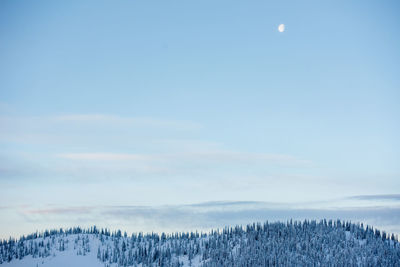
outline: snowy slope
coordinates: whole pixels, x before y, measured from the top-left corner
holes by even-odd
[[[27,255],[23,257],[14,258],[10,261],[4,261],[1,266],[10,267],[26,267],[30,266],[53,267],[55,266],[60,267],[102,267],[107,266],[112,267],[121,266],[117,263],[105,263],[98,258],[98,248],[105,249],[112,246],[115,241],[120,239],[129,240],[125,237],[116,237],[108,236],[108,234],[81,233],[79,234],[58,234],[49,236],[44,238],[42,237],[36,238],[32,240],[24,241],[24,247],[29,247],[33,244],[38,244],[43,243],[46,248],[49,243],[49,250],[45,252],[45,250],[40,248],[38,253],[34,255]],[[190,262],[187,256],[176,256],[176,262],[179,262],[181,266],[200,266],[200,256],[195,256]],[[144,265],[140,263],[136,265],[140,267]]]
[[[13,267],[26,266],[59,267],[69,267],[73,266],[78,267],[104,267],[104,263],[101,262],[97,257],[96,252],[99,245],[99,240],[95,236],[91,234],[87,234],[90,241],[90,252],[86,252],[84,256],[82,255],[76,255],[80,248],[82,250],[81,243],[79,246],[74,246],[74,241],[78,235],[72,235],[64,237],[62,236],[55,237],[57,244],[60,239],[65,240],[66,245],[64,251],[59,251],[54,244],[51,247],[50,256],[44,257],[34,257],[31,255],[26,256],[21,259],[13,259],[12,261],[3,263],[2,266]],[[51,239],[49,238],[38,238],[36,241],[40,242],[42,240],[46,241]]]

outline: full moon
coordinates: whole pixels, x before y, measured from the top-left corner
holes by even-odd
[[[284,32],[285,28],[285,25],[284,24],[280,24],[278,27],[278,31],[280,32]]]

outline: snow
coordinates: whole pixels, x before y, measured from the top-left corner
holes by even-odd
[[[31,256],[27,256],[20,260],[14,260],[10,262],[1,264],[5,267],[32,267],[36,266],[49,267],[72,267],[70,266],[79,267],[104,267],[104,263],[101,263],[95,256],[89,255],[84,256],[80,255],[76,255],[73,251],[66,251],[55,254],[55,256],[51,256],[46,258],[34,258]]]
[[[179,261],[183,263],[183,267],[198,267],[202,266],[201,257],[202,256],[198,255],[193,258],[191,262],[189,261],[188,256],[181,256],[179,257]]]
[[[99,244],[99,240],[93,236],[89,236],[90,244],[90,252],[87,252],[85,256],[81,255],[77,255],[77,251],[74,247],[74,241],[78,235],[72,235],[64,238],[64,240],[68,240],[68,247],[63,251],[59,251],[53,248],[51,254],[51,256],[43,258],[39,257],[34,258],[30,255],[25,257],[22,259],[16,259],[9,262],[3,263],[2,266],[7,267],[33,267],[37,266],[44,267],[73,267],[104,267],[104,263],[103,263],[97,259],[97,248]],[[46,241],[51,238],[41,238],[37,240],[39,241],[43,240]],[[59,237],[58,240],[62,237]]]
[[[351,231],[345,231],[346,239],[348,242],[350,240],[352,236],[350,232]]]

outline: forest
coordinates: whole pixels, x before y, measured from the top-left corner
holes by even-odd
[[[290,221],[285,222],[273,222],[255,223],[244,226],[227,227],[223,229],[213,230],[208,233],[191,232],[167,234],[163,233],[136,233],[129,235],[120,231],[111,231],[107,229],[100,229],[95,226],[85,229],[78,227],[40,232],[35,233],[15,239],[11,238],[0,242],[0,264],[18,260],[28,256],[34,258],[54,257],[67,250],[71,250],[77,255],[84,257],[90,254],[96,254],[97,260],[106,266],[250,266],[400,266],[400,245],[397,236],[357,223],[346,222],[338,220],[318,220]]]

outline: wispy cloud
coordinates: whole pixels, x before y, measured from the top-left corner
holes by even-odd
[[[235,151],[213,150],[203,150],[199,151],[196,151],[176,153],[148,154],[109,153],[65,153],[57,154],[56,157],[68,159],[81,160],[117,161],[141,161],[146,160],[150,161],[153,160],[182,161],[204,162],[225,163],[250,163],[254,164],[263,163],[277,163],[289,165],[301,165],[306,166],[311,164],[312,162],[308,160],[299,159],[289,155],[258,153],[239,152]]]
[[[354,196],[350,197],[350,199],[367,200],[399,200],[400,202],[400,194],[382,194],[380,195],[364,195]]]
[[[41,125],[53,123],[77,123],[81,122],[86,123],[108,123],[113,124],[121,123],[133,125],[144,126],[144,125],[156,127],[168,127],[188,129],[198,129],[204,127],[199,123],[182,120],[173,120],[160,118],[144,117],[127,117],[105,114],[70,114],[68,115],[42,116],[0,116],[0,123],[4,125],[17,125],[21,126],[26,125],[31,125],[32,123]]]
[[[68,115],[65,115],[49,117],[49,119],[60,122],[70,122],[99,123],[123,124],[128,125],[132,125],[152,127],[166,128],[170,128],[186,130],[194,130],[203,128],[201,124],[189,121],[175,120],[164,119],[145,117],[124,117],[112,115],[104,114],[72,114]]]
[[[259,163],[257,162],[271,163],[271,162],[284,164],[309,165],[312,163],[310,160],[299,159],[295,157],[290,155],[278,154],[258,153],[240,152],[236,151],[220,150],[213,150],[209,151],[204,151],[191,153],[189,156],[192,156],[196,158],[202,158],[208,160],[219,162],[238,162]]]
[[[50,118],[57,121],[62,121],[69,122],[73,121],[78,122],[98,122],[96,121],[105,122],[123,122],[127,120],[125,117],[125,119],[121,117],[102,114],[75,114],[71,115],[63,115],[51,117]]]
[[[223,207],[230,206],[228,207],[240,206],[244,205],[248,207],[248,206],[253,205],[263,205],[267,204],[265,202],[253,201],[209,201],[211,202],[206,202],[191,204],[185,206],[194,207]]]
[[[23,208],[22,213],[27,214],[42,214],[40,215],[54,214],[58,215],[65,214],[70,214],[75,215],[85,213],[85,214],[89,213],[94,209],[91,207],[64,207],[62,208],[56,208],[36,209],[24,209]]]
[[[57,154],[56,156],[60,158],[76,160],[89,160],[110,161],[132,161],[143,160],[147,160],[151,157],[146,155],[138,154],[128,154],[106,153],[66,153],[64,154]]]
[[[9,142],[25,144],[55,144],[60,145],[67,144],[69,145],[74,143],[80,145],[90,143],[91,140],[102,140],[103,143],[115,143],[120,140],[129,143],[135,138],[146,136],[159,139],[167,136],[195,132],[202,129],[202,125],[196,122],[180,120],[172,120],[160,118],[140,117],[125,117],[103,114],[71,114],[73,115],[51,116],[32,116],[28,117],[12,116],[0,116],[0,142],[4,143]]]
[[[2,127],[0,134],[0,143],[6,144],[10,143],[22,145],[30,145],[29,150],[34,153],[40,151],[42,160],[53,164],[32,164],[30,165],[46,166],[53,174],[57,170],[85,170],[85,176],[91,176],[89,168],[106,168],[111,173],[113,163],[116,173],[126,170],[127,172],[138,171],[161,173],[158,171],[178,172],[184,175],[189,172],[208,170],[225,169],[244,165],[257,169],[272,165],[281,166],[308,167],[312,165],[311,161],[284,154],[258,153],[225,149],[223,145],[191,138],[192,136],[175,132],[182,130],[189,131],[201,129],[202,125],[192,122],[149,118],[125,117],[103,114],[68,114],[68,115],[33,117],[16,117],[4,116],[0,117],[0,123]],[[46,156],[46,151],[55,151],[54,158],[50,158],[50,153]],[[101,162],[110,162],[104,167]],[[122,153],[115,153],[115,151],[125,151]],[[86,165],[89,160],[92,165]],[[35,162],[35,158],[30,161]],[[98,166],[93,165],[98,162]]]

